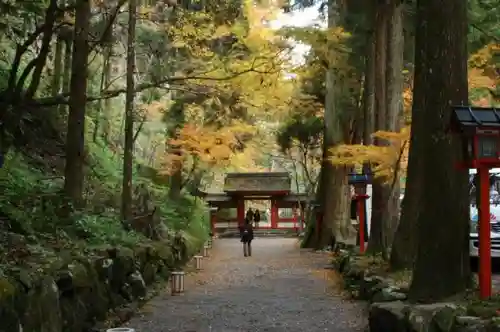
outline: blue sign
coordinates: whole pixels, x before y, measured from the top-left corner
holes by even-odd
[[[348,178],[348,182],[349,184],[362,183],[370,183],[372,179],[372,176],[369,174],[349,174]]]

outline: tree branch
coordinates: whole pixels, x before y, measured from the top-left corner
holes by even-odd
[[[471,23],[470,22],[470,26],[477,30],[486,36],[492,39],[497,42],[500,42],[500,39],[497,37],[489,33],[483,29],[478,26],[477,24]]]
[[[202,74],[191,76],[176,76],[167,78],[153,82],[144,83],[137,85],[134,92],[138,93],[145,90],[159,87],[163,85],[183,81],[195,80],[206,81],[225,81],[233,79],[241,75],[253,72],[259,72],[254,68],[251,68],[229,75],[222,77],[207,77]],[[38,100],[34,100],[33,103],[38,106],[54,106],[68,103],[68,93],[64,94],[60,94],[59,96],[43,98]],[[114,98],[122,94],[126,93],[126,89],[124,88],[114,90],[106,91],[100,96],[88,96],[86,101],[90,102],[105,99]]]

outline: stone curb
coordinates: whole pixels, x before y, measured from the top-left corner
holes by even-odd
[[[359,255],[347,250],[341,250],[333,260],[333,268],[339,272],[343,278],[345,288],[353,298],[369,302],[369,332],[376,332],[500,332],[500,316],[487,319],[472,316],[464,306],[452,302],[425,304],[411,304],[406,301],[408,290],[403,287],[398,287],[393,280],[369,272],[359,265]]]

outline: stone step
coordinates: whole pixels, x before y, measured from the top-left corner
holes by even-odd
[[[289,230],[281,230],[277,229],[267,230],[262,230],[256,229],[258,230],[254,230],[254,237],[297,237],[298,235],[295,231]],[[236,238],[240,236],[240,234],[238,230],[226,230],[225,232],[217,234],[219,238]]]

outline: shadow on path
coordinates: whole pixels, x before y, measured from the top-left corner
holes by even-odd
[[[204,271],[186,277],[186,293],[182,296],[172,297],[167,290],[147,304],[142,312],[136,315],[127,325],[139,332],[165,332],[169,331],[188,332],[221,332],[252,331],[291,332],[308,331],[353,332],[364,331],[366,326],[362,304],[350,302],[332,294],[332,283],[327,280],[324,267],[328,261],[326,254],[302,250],[298,248],[297,238],[257,238],[253,244],[253,257],[243,258],[241,244],[238,239],[222,239],[214,240],[214,248],[209,259],[204,259]]]

